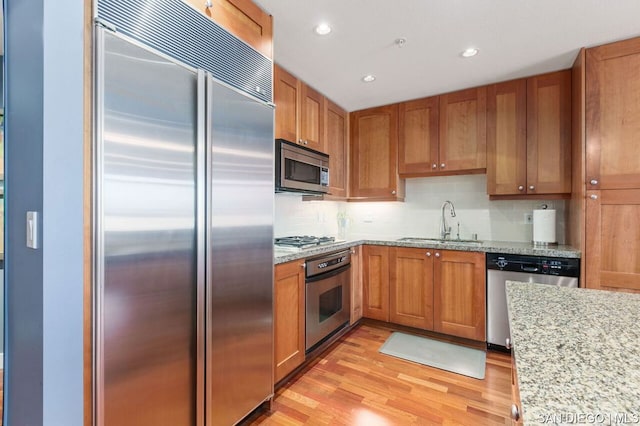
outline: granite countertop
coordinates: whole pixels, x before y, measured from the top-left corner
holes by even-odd
[[[640,294],[634,294],[514,282],[507,281],[506,288],[510,324],[521,402],[521,411],[524,424],[613,423],[640,423]]]
[[[580,258],[580,251],[570,246],[561,245],[546,247],[536,247],[531,243],[499,241],[484,241],[480,244],[464,244],[451,241],[444,244],[425,241],[417,242],[399,241],[395,239],[362,239],[360,240],[350,240],[293,252],[284,250],[276,249],[274,257],[275,264],[306,258],[364,244],[419,248],[429,248],[467,251],[500,253],[572,258]]]

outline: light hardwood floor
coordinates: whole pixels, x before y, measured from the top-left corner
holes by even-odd
[[[491,351],[487,353],[486,377],[483,381],[420,365],[381,354],[377,351],[394,330],[376,325],[366,324],[358,327],[343,338],[308,367],[284,386],[277,390],[270,413],[262,412],[247,420],[245,424],[254,425],[301,425],[305,424],[324,425],[429,425],[433,424],[490,425],[511,425],[509,414],[511,403],[511,362],[510,355]]]

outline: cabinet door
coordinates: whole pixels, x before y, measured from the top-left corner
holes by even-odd
[[[631,190],[616,190],[588,191],[586,203],[586,243],[585,256],[583,260],[586,264],[586,287],[600,289],[640,292],[640,225],[640,189]]]
[[[624,41],[587,49],[586,66],[586,181],[587,189],[640,189],[640,157],[638,147],[640,139],[640,56],[640,37]]]
[[[228,31],[244,41],[258,51],[272,59],[272,17],[266,13],[251,0],[212,0],[210,8],[206,6],[206,2],[201,0],[184,0],[195,8],[213,20]]]
[[[347,197],[347,162],[348,158],[347,149],[347,136],[348,116],[347,112],[331,101],[327,100],[326,104],[325,115],[326,130],[325,141],[326,151],[330,158],[329,169],[329,193],[334,196],[343,197]]]
[[[319,151],[324,151],[324,123],[325,99],[322,94],[304,83],[301,83],[300,98],[300,139],[302,144],[307,147]]]
[[[274,102],[276,106],[275,111],[275,138],[281,138],[291,142],[298,142],[298,132],[299,114],[298,101],[300,84],[296,77],[292,75],[278,65],[274,65]]]
[[[447,94],[440,96],[440,106],[439,171],[476,170],[481,171],[486,168],[486,87],[480,87]]]
[[[527,80],[527,194],[554,194],[571,193],[571,70],[567,70],[528,78]]]
[[[485,258],[484,253],[442,250],[438,250],[434,256],[434,330],[442,333],[485,342],[485,301],[486,297]]]
[[[363,246],[363,317],[374,319],[389,322],[389,247],[383,246]]]
[[[399,181],[397,173],[398,139],[398,104],[357,111],[351,114],[351,196],[381,200],[395,200],[404,196],[404,187]]]
[[[283,264],[276,265],[275,269],[274,298],[275,381],[279,381],[304,362],[305,356],[305,281],[303,265],[303,259]]]
[[[427,249],[392,247],[390,251],[389,263],[390,285],[389,305],[390,309],[389,315],[390,322],[423,329],[433,330],[433,250]]]
[[[351,256],[351,305],[350,324],[352,325],[362,318],[363,314],[363,293],[362,270],[363,263],[362,246],[352,248]]]
[[[488,87],[487,104],[487,192],[491,195],[510,195],[526,193],[526,159],[527,155],[526,126],[527,111],[526,96],[527,89],[526,78],[503,83],[495,84]]]
[[[425,175],[438,170],[439,106],[439,99],[437,96],[403,103],[399,104],[399,174],[418,174]]]

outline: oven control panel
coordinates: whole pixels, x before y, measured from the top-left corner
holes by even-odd
[[[313,258],[306,261],[306,277],[312,277],[321,274],[327,273],[333,270],[350,265],[350,250],[343,250],[343,251],[327,254],[320,257]]]

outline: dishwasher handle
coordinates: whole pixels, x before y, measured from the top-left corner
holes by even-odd
[[[534,273],[539,272],[539,267],[531,265],[520,265],[520,267],[521,271],[525,272]]]

